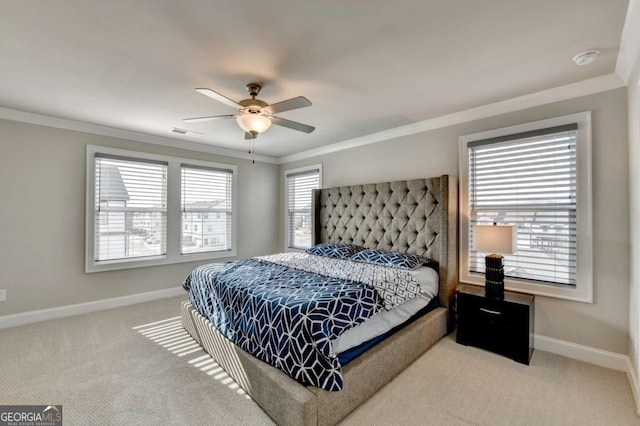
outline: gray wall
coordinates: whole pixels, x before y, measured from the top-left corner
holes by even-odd
[[[261,163],[253,164],[249,161],[107,137],[4,120],[0,120],[0,239],[0,289],[7,289],[7,302],[0,303],[0,315],[4,315],[128,295],[179,286],[190,271],[199,263],[188,263],[88,274],[84,273],[85,179],[86,144],[91,144],[238,165],[238,257],[248,257],[277,252],[277,228],[264,225],[277,223],[278,206],[277,197],[279,178],[277,165]]]
[[[4,315],[122,296],[177,286],[198,262],[89,274],[84,274],[84,229],[85,145],[91,144],[228,163],[238,165],[238,234],[238,258],[282,251],[284,246],[283,170],[322,162],[324,187],[332,186],[433,176],[444,173],[458,176],[458,136],[586,110],[592,110],[593,128],[594,257],[594,304],[587,304],[542,297],[536,298],[536,333],[619,353],[628,353],[629,333],[629,272],[630,268],[629,169],[627,135],[627,89],[622,89],[561,102],[330,154],[280,166],[229,158],[131,141],[9,121],[0,120],[0,287],[7,290],[7,302],[0,303],[0,315]]]
[[[279,184],[284,185],[284,170],[310,164],[323,163],[323,187],[435,176],[443,173],[458,177],[458,136],[588,110],[592,111],[594,262],[594,304],[588,304],[544,297],[536,297],[535,330],[537,334],[624,354],[628,354],[629,310],[629,180],[627,126],[627,95],[625,88],[542,106],[360,147],[282,165]],[[284,247],[284,211],[280,211],[279,249]]]

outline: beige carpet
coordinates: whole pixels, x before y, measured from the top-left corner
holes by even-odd
[[[63,404],[64,425],[165,425],[272,424],[271,420],[206,354],[196,347],[180,327],[178,321],[180,297],[10,329],[0,330],[0,404]],[[458,345],[450,335],[440,342],[345,420],[344,425],[639,425],[626,375],[537,350],[529,367],[479,349]]]

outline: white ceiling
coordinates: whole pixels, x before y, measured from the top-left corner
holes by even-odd
[[[181,118],[234,113],[231,108],[194,92],[195,87],[208,87],[235,100],[247,98],[245,84],[256,81],[264,85],[259,97],[270,103],[301,95],[313,101],[312,107],[278,114],[284,118],[316,126],[312,135],[274,126],[258,138],[255,149],[261,154],[280,157],[442,115],[607,74],[614,72],[628,0],[398,0],[277,1],[145,0],[63,0],[29,1],[0,0],[0,106],[8,108],[238,150],[248,148],[241,129],[231,120],[192,124],[183,123]],[[579,68],[570,60],[578,52],[596,47],[602,52],[596,63]],[[173,126],[205,133],[199,138],[175,135]]]

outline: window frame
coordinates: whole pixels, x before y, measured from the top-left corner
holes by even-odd
[[[118,177],[122,179],[121,174],[126,170],[132,171],[138,169],[143,175],[142,180],[136,181],[136,185],[147,185],[150,190],[158,190],[160,195],[159,203],[159,207],[145,206],[127,206],[128,200],[117,200],[122,205],[110,206],[112,199],[97,203],[93,207],[93,214],[108,213],[99,219],[94,217],[94,223],[100,223],[99,229],[106,225],[108,229],[112,224],[117,226],[121,223],[117,220],[111,222],[110,213],[115,213],[114,220],[118,213],[123,214],[122,224],[123,228],[120,232],[123,236],[122,243],[125,250],[128,245],[126,223],[127,213],[143,213],[145,222],[153,222],[158,218],[154,215],[160,213],[160,221],[166,224],[167,205],[166,196],[168,163],[161,161],[151,161],[146,159],[125,157],[116,155],[102,155],[98,152],[94,157],[94,175],[102,175],[102,171],[98,173],[97,165],[104,162],[105,167],[116,167],[108,164],[114,161],[121,164],[118,168]],[[160,254],[143,256],[118,257],[110,259],[101,259],[99,263],[117,262],[124,260],[131,261],[154,257],[163,256],[166,251],[166,239],[162,231],[158,242]],[[151,178],[156,174],[151,169],[157,166],[163,169],[157,176],[158,182],[151,183],[147,180]],[[94,234],[94,258],[102,248],[95,245],[96,239]],[[98,191],[98,187],[94,187],[94,195]],[[150,237],[157,237],[154,232]],[[125,189],[128,198],[129,190]],[[98,212],[94,211],[98,206]]]
[[[591,111],[587,111],[466,135],[459,136],[460,215],[459,228],[459,281],[465,283],[484,286],[485,278],[484,274],[469,272],[469,226],[470,216],[469,193],[469,169],[468,144],[475,141],[497,137],[506,136],[573,123],[577,123],[576,138],[577,203],[577,269],[575,286],[560,285],[531,280],[505,277],[505,289],[539,295],[588,303],[593,303],[593,238],[592,205]]]
[[[322,163],[290,169],[284,171],[284,223],[284,252],[303,252],[305,249],[293,247],[289,247],[288,243],[289,241],[289,205],[288,176],[290,175],[302,173],[314,170],[318,170],[319,188],[323,188],[323,178]],[[313,215],[313,210],[310,214]]]
[[[233,191],[233,171],[228,168],[212,167],[205,167],[201,164],[197,165],[192,162],[181,162],[180,167],[181,177],[180,175],[181,193],[181,197],[184,196],[183,185],[184,170],[198,170],[208,172],[225,173],[224,181],[228,182],[226,175],[231,174],[231,190]],[[201,221],[201,227],[196,223],[192,223],[192,233],[198,233],[213,232],[213,229],[205,231],[205,227],[204,220],[208,220],[209,209],[193,209],[188,211],[196,214],[196,219]],[[206,250],[190,252],[186,251],[182,244],[185,231],[180,226],[181,240],[180,254],[184,255],[200,253],[218,252],[229,251],[227,250]],[[182,203],[182,197],[181,200],[180,208],[181,212],[181,224],[188,223],[184,221],[185,206]],[[233,217],[233,202],[230,214],[228,210],[224,212],[225,222],[229,216]],[[231,240],[233,246],[233,230],[231,229],[232,236],[225,235],[225,241]],[[231,193],[232,203],[235,198],[233,192]],[[229,228],[225,226],[225,230],[229,232]],[[212,228],[214,226],[209,224],[207,225]],[[233,219],[231,224],[233,227]],[[219,218],[222,218],[221,213]],[[203,242],[205,241],[203,236]]]
[[[213,260],[237,256],[237,165],[218,163],[164,155],[92,145],[87,145],[86,155],[85,228],[85,273],[127,269],[208,260]],[[96,262],[94,259],[95,241],[95,163],[96,154],[118,156],[132,160],[167,162],[167,188],[166,201],[167,205],[166,234],[166,254],[141,258],[122,259]],[[183,224],[181,220],[181,165],[190,165],[209,168],[226,169],[232,171],[232,245],[230,250],[226,250],[196,253],[181,253],[180,241]]]

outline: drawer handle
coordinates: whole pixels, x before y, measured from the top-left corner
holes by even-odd
[[[484,308],[480,308],[480,311],[484,311],[483,312],[495,315],[501,315],[502,313],[498,311],[491,310]]]

